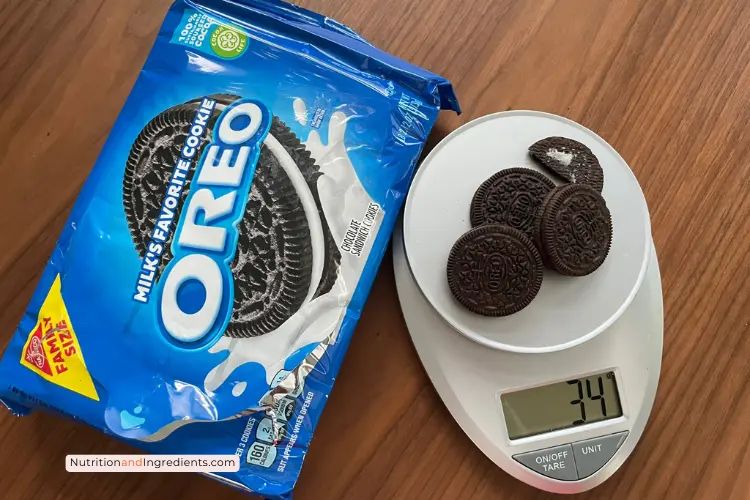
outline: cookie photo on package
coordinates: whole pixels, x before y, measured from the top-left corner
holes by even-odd
[[[284,2],[253,0],[177,0],[168,11],[153,48],[66,223],[28,307],[0,362],[0,399],[15,415],[41,409],[77,419],[146,451],[161,454],[237,454],[241,470],[210,475],[239,489],[276,499],[289,496],[376,273],[425,141],[441,109],[460,111],[449,81],[378,50],[350,29],[330,19]]]

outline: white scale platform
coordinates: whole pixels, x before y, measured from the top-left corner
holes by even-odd
[[[660,371],[663,336],[663,317],[661,283],[645,199],[635,176],[617,152],[596,134],[570,120],[541,112],[513,111],[484,116],[461,127],[444,139],[425,160],[416,175],[405,205],[402,224],[396,229],[393,242],[395,277],[404,317],[422,363],[445,404],[465,433],[486,455],[509,474],[539,489],[560,493],[580,493],[601,484],[616,471],[633,450],[644,429],[654,401]],[[546,270],[541,292],[526,309],[505,318],[487,318],[466,311],[452,296],[446,280],[446,262],[453,243],[470,228],[469,207],[474,192],[485,179],[501,169],[519,166],[540,169],[527,154],[528,145],[549,136],[565,136],[586,144],[600,160],[605,176],[603,195],[613,216],[612,250],[602,267],[587,277],[571,279]],[[540,432],[548,413],[559,420],[579,411],[583,412],[576,424],[555,422]],[[519,393],[536,387],[536,392]]]

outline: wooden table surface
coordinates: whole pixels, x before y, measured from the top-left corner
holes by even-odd
[[[476,0],[468,3],[448,0],[307,0],[300,3],[350,25],[381,48],[452,79],[465,112],[460,117],[444,112],[431,138],[430,147],[456,127],[483,114],[510,109],[536,109],[564,115],[596,131],[620,152],[636,173],[648,200],[663,280],[665,321],[663,368],[654,410],[643,438],[630,459],[608,482],[580,498],[750,499],[750,181],[750,3],[739,0]],[[139,72],[169,4],[169,0],[0,0],[0,338],[4,344],[14,331],[71,206]],[[296,492],[298,499],[377,498],[422,499],[532,499],[551,498],[506,475],[471,444],[443,406],[419,362],[400,313],[390,260],[386,257],[309,452]],[[0,412],[0,499],[245,498],[237,492],[194,474],[67,474],[63,466],[67,453],[129,453],[132,449],[83,426],[41,414],[19,420]]]

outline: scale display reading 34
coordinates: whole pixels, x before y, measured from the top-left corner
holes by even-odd
[[[586,377],[501,395],[501,402],[510,439],[516,439],[615,418],[622,416],[622,411],[614,373],[610,371]]]

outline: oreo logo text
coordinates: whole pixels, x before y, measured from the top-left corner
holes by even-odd
[[[172,243],[173,258],[165,269],[157,286],[157,318],[169,341],[182,346],[199,347],[209,344],[225,330],[231,316],[234,299],[234,283],[229,265],[234,257],[238,241],[238,224],[243,217],[261,147],[270,129],[271,114],[262,103],[252,100],[239,100],[227,106],[215,124],[211,142],[206,148],[196,170]]]

